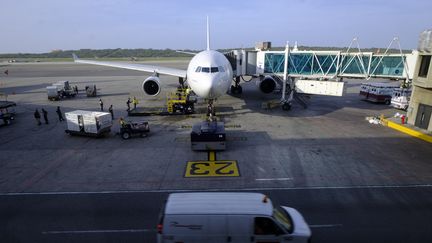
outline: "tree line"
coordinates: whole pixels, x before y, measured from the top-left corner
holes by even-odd
[[[72,53],[74,53],[81,58],[115,58],[134,57],[138,58],[143,57],[190,57],[190,55],[182,53],[176,52],[176,50],[168,49],[161,50],[157,49],[119,49],[90,49],[68,50],[57,50],[46,53],[22,53],[0,54],[0,58],[72,58]],[[192,52],[191,50],[183,50],[185,51]]]
[[[57,50],[46,53],[22,53],[0,54],[0,58],[12,58],[16,59],[19,58],[71,58],[73,52],[81,58],[138,58],[161,57],[192,57],[189,54],[181,53],[171,49],[123,49],[119,48],[117,49],[90,49],[68,50]],[[332,50],[345,52],[348,48],[334,47],[315,47],[299,46],[299,50]],[[365,49],[362,49],[362,52],[371,52],[378,53],[376,52],[384,53],[385,48],[369,48]],[[399,53],[399,50],[390,48],[389,53]],[[283,50],[285,47],[276,47],[271,50]],[[187,52],[199,52],[196,50],[181,50]],[[231,50],[231,49],[218,50],[225,53]],[[357,52],[358,50],[352,48],[350,52]],[[403,53],[410,53],[410,50],[403,50]],[[253,50],[253,48],[246,48],[246,50]]]

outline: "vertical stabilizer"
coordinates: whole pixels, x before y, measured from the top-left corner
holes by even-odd
[[[207,15],[207,50],[210,50],[210,35],[209,22],[209,18]]]

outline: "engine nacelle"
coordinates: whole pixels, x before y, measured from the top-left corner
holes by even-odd
[[[262,92],[267,94],[272,92],[275,90],[276,86],[276,81],[270,76],[265,76],[265,77],[256,81],[256,84],[260,90]]]
[[[151,76],[149,77],[143,81],[142,86],[142,88],[145,94],[153,96],[157,96],[160,92],[161,90],[160,81],[159,77],[153,76]]]

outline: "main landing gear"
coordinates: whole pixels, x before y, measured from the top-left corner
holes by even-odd
[[[235,83],[236,84],[232,85],[230,90],[232,95],[238,95],[242,94],[242,87],[240,85],[240,77],[236,77],[234,81]]]

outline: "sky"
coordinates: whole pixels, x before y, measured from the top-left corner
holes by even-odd
[[[271,41],[273,46],[284,46],[288,40],[291,44],[297,41],[299,45],[347,47],[353,38],[357,37],[361,48],[380,47],[385,49],[393,38],[398,36],[403,49],[416,49],[419,35],[423,30],[432,28],[432,0],[426,0],[249,0],[151,0],[0,0],[0,53],[41,53],[59,49],[63,50],[121,48],[185,49],[200,50],[206,48],[206,15],[210,17],[211,41],[211,49],[254,47],[257,41]]]

